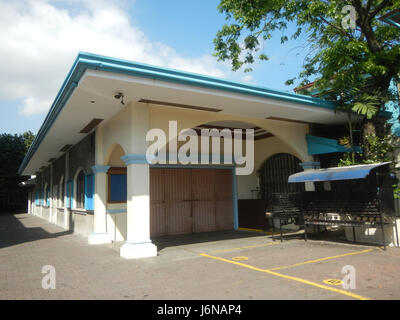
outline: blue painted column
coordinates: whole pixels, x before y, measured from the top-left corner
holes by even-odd
[[[235,166],[232,170],[232,183],[233,203],[233,211],[234,225],[234,229],[237,230],[238,230],[239,226],[238,209],[238,200],[237,183],[236,168]]]

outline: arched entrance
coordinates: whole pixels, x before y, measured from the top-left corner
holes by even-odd
[[[288,184],[288,177],[293,174],[302,171],[300,164],[301,160],[291,154],[285,153],[278,153],[265,160],[263,164],[258,171],[260,182],[260,190],[261,196],[265,201],[266,199],[268,207],[271,203],[273,193],[292,193],[304,191],[304,184],[298,183]]]

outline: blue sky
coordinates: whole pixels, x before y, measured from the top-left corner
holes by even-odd
[[[0,50],[0,106],[2,111],[0,119],[0,132],[21,133],[27,130],[37,132],[73,61],[80,50],[194,72],[201,73],[279,90],[292,91],[293,87],[284,86],[285,81],[296,76],[300,70],[307,51],[299,49],[306,44],[304,40],[292,41],[282,46],[280,42],[280,32],[264,45],[264,52],[270,57],[270,61],[256,63],[252,73],[232,72],[228,63],[217,62],[213,54],[213,39],[217,31],[225,22],[225,17],[217,11],[218,0],[190,1],[186,0],[143,0],[129,1],[119,0],[113,1],[91,0],[26,0],[14,1],[0,0]]]

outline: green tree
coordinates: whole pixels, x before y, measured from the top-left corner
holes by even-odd
[[[18,175],[18,169],[23,159],[33,140],[34,136],[32,132],[28,131],[19,135],[5,134],[7,133],[0,134],[0,189],[9,188],[17,188],[20,181],[26,180],[26,177],[22,177]]]
[[[314,86],[319,92],[324,92],[325,98],[338,102],[338,108],[350,112],[355,111],[371,119],[392,97],[389,92],[390,81],[398,76],[400,69],[400,29],[380,21],[378,17],[400,7],[400,0],[252,0],[248,1],[236,0],[221,0],[218,8],[220,12],[225,13],[228,21],[217,33],[214,41],[215,53],[219,60],[231,60],[233,71],[244,67],[246,71],[251,71],[250,65],[257,59],[268,60],[267,54],[260,51],[262,43],[272,37],[273,31],[282,31],[281,42],[285,43],[291,39],[297,39],[302,35],[306,35],[309,53],[305,59],[303,68],[298,77],[288,80],[286,84],[292,84],[296,81],[303,86],[316,78]],[[289,35],[290,25],[296,25],[295,30]],[[353,10],[355,14],[355,21],[351,19]]]

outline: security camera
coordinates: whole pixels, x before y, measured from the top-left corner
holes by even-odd
[[[120,92],[117,92],[114,96],[115,99],[120,100],[121,104],[123,105],[125,104],[124,101],[124,94]]]
[[[118,100],[122,98],[123,98],[124,95],[122,94],[124,93],[118,92],[114,95],[114,98]]]

